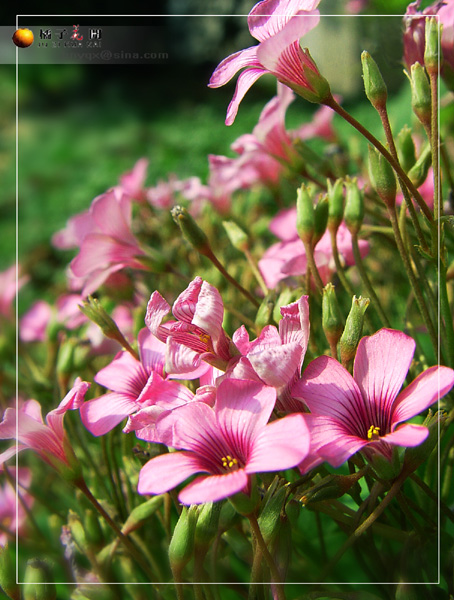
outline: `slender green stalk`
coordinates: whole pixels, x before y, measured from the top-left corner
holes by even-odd
[[[258,590],[260,586],[256,585],[261,581],[262,571],[262,558],[263,556],[260,547],[256,544],[255,544],[253,560],[251,571],[251,577],[249,589],[248,600],[256,600],[258,594]]]
[[[117,525],[93,495],[82,478],[75,483],[76,487],[82,492],[115,533],[123,544],[139,565],[140,565],[151,582],[155,581],[155,578],[152,572],[150,571],[149,566],[142,556],[137,550],[130,540],[125,536]]]
[[[391,208],[387,210],[390,218],[397,246],[400,254],[418,305],[421,314],[428,331],[434,350],[436,356],[438,356],[438,342],[435,330],[431,319],[421,290],[416,279],[410,260],[401,236],[396,216],[395,207]]]
[[[441,512],[454,523],[454,513],[444,502],[440,501],[437,494],[433,492],[429,486],[415,473],[410,475],[410,477],[425,493],[432,501],[438,504],[439,502]]]
[[[318,291],[322,295],[324,285],[316,265],[314,257],[314,249],[311,243],[304,242],[304,244],[308,266],[313,277]]]
[[[431,212],[421,195],[402,168],[395,160],[388,150],[360,123],[344,109],[331,97],[324,103],[328,106],[354,127],[358,131],[386,158],[395,171],[402,179],[428,220],[430,223],[434,220]]]
[[[401,189],[414,227],[420,244],[422,249],[426,252],[429,250],[421,228],[419,222],[411,197],[405,184],[401,177],[398,174],[398,181]],[[377,109],[380,117],[391,154],[397,163],[399,163],[397,151],[395,145],[391,127],[388,116],[386,105],[382,109]]]
[[[365,286],[368,294],[373,303],[375,308],[379,315],[382,322],[386,327],[390,327],[390,323],[370,281],[361,256],[358,241],[358,236],[356,232],[352,232],[352,246],[355,262]]]
[[[446,346],[445,344],[448,366],[454,367],[454,335],[453,320],[447,290],[446,268],[443,262],[440,261],[439,270],[438,272],[439,278],[440,312],[443,319],[443,324],[444,338],[446,341]]]
[[[113,430],[108,433],[108,447],[109,453],[112,463],[112,475],[115,487],[117,491],[117,495],[119,503],[120,517],[122,520],[126,520],[128,513],[122,487],[120,472],[115,452],[114,442],[114,438],[116,434],[115,430]]]
[[[261,533],[257,518],[254,514],[248,517],[253,533],[270,570],[274,582],[278,600],[285,600],[285,594],[280,575],[276,565],[270,553]]]
[[[230,275],[219,261],[210,248],[203,253],[212,263],[229,282],[233,285],[257,308],[260,306],[257,300]]]
[[[438,123],[438,72],[430,72],[429,75],[431,90],[431,124],[430,139],[432,158],[432,163],[434,183],[434,219],[438,219],[442,214],[442,206],[440,201],[439,174],[439,146]],[[437,229],[437,236],[438,234],[438,227]]]
[[[248,248],[244,249],[244,254],[259,285],[261,289],[265,296],[267,295],[269,291],[265,282]]]

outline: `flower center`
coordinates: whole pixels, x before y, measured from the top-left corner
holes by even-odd
[[[227,455],[221,459],[223,469],[231,470],[230,469],[234,470],[238,469],[238,461],[237,459],[230,456],[231,455]]]
[[[368,431],[367,436],[368,440],[373,441],[378,440],[380,437],[380,427],[375,426],[371,425]]]

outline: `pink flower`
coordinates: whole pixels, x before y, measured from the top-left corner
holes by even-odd
[[[272,289],[281,281],[290,277],[301,276],[306,272],[307,260],[303,242],[299,239],[296,229],[296,208],[282,210],[270,223],[270,229],[276,236],[280,237],[282,241],[271,246],[265,253],[259,263],[259,268],[268,287]],[[328,282],[335,269],[330,235],[327,230],[315,247],[314,258],[322,279],[324,283]],[[347,266],[354,264],[351,236],[345,224],[341,223],[337,233],[337,242],[339,253]],[[361,239],[359,243],[361,255],[365,256],[369,250],[369,245],[367,241]]]
[[[144,185],[149,161],[144,158],[140,158],[136,163],[131,171],[124,174],[120,177],[120,185],[124,192],[139,202],[144,200],[145,194]]]
[[[11,533],[10,537],[6,531],[0,531],[0,546],[4,547],[6,543],[15,539],[15,531],[20,536],[26,532],[27,514],[21,502],[16,503],[16,488],[7,480],[0,489],[0,522],[7,531]],[[33,505],[34,499],[23,487],[28,488],[31,483],[31,471],[26,468],[11,468],[10,472],[13,478],[18,481],[19,487],[19,493],[26,506],[30,509]]]
[[[75,473],[78,463],[64,429],[63,424],[64,415],[67,410],[79,409],[90,384],[77,378],[73,387],[61,402],[57,408],[49,412],[44,423],[41,414],[41,405],[35,400],[28,400],[19,412],[12,408],[7,408],[4,414],[3,420],[0,424],[0,439],[16,439],[19,443],[0,454],[0,464],[4,463],[7,459],[24,449],[29,448],[35,451],[42,459],[65,475],[71,476]],[[17,420],[17,433],[16,430],[16,418]]]
[[[12,307],[13,302],[16,297],[18,290],[29,280],[28,276],[19,277],[16,283],[16,266],[13,265],[4,271],[0,272],[0,315],[6,317],[12,317],[13,312]]]
[[[407,447],[416,446],[422,443],[428,435],[428,428],[418,425],[401,423],[419,414],[448,392],[454,384],[454,372],[451,368],[437,366],[427,369],[399,394],[400,389],[406,377],[415,349],[415,342],[400,331],[382,329],[375,334],[360,341],[355,360],[353,377],[334,358],[322,356],[311,362],[293,388],[293,396],[306,404],[312,412],[307,421],[311,429],[312,452],[336,468],[355,453],[366,448],[368,452],[378,452],[390,459],[394,445]]]
[[[137,269],[144,269],[143,263],[138,259],[145,255],[131,231],[131,206],[130,197],[117,190],[113,189],[98,197],[93,201],[89,213],[90,220],[85,223],[85,228],[81,234],[79,254],[71,261],[70,271],[83,285],[82,296],[86,296],[92,293],[107,280],[110,275],[126,267]]]
[[[142,329],[138,336],[140,360],[136,360],[131,354],[125,351],[119,352],[113,361],[98,372],[94,379],[99,384],[112,391],[85,403],[80,406],[81,419],[86,428],[95,436],[103,435],[112,429],[128,416],[144,408],[159,404],[163,400],[178,405],[193,400],[193,394],[182,385],[165,379],[164,364],[165,344],[152,335],[147,329]],[[209,367],[190,373],[184,373],[178,378],[191,379],[196,378]]]
[[[238,353],[222,328],[223,314],[223,304],[219,291],[200,277],[196,277],[180,295],[175,302],[172,308],[173,315],[177,320],[161,324],[163,319],[170,311],[170,306],[162,296],[156,291],[152,294],[148,304],[145,322],[150,331],[159,339],[167,342],[166,369],[167,373],[179,373],[192,370],[200,366],[200,361],[204,360],[213,366],[225,369],[230,359]],[[188,354],[188,349],[194,352]]]
[[[320,0],[262,0],[253,7],[248,17],[248,24],[251,35],[259,41],[259,45],[248,48],[231,55],[222,61],[214,71],[208,86],[214,88],[225,85],[240,69],[244,69],[238,78],[236,89],[227,112],[226,125],[232,125],[240,103],[247,91],[257,79],[266,73],[271,73],[280,81],[308,99],[313,96],[313,101],[319,102],[319,91],[316,83],[322,80],[317,68],[307,50],[302,50],[298,40],[317,25],[319,20],[319,13],[316,9]]]
[[[198,504],[217,501],[242,491],[248,491],[249,479],[253,473],[276,471],[293,467],[304,459],[309,451],[309,438],[303,415],[297,414],[291,415],[267,424],[275,403],[275,390],[252,381],[226,380],[219,385],[214,410],[202,402],[193,402],[173,411],[174,434],[173,445],[183,451],[159,456],[149,461],[140,471],[138,489],[140,494],[161,494],[173,488],[191,476],[200,473],[208,474],[197,477],[179,493],[179,500],[184,504]]]
[[[443,55],[442,75],[447,79],[451,80],[454,75],[454,0],[437,1],[422,11],[418,10],[421,3],[421,0],[417,0],[408,5],[404,21],[405,30],[403,35],[404,47],[404,59],[408,69],[417,61],[424,66],[425,36],[425,20],[427,16],[438,15],[438,22],[443,25],[441,41],[441,48]]]
[[[298,301],[280,308],[282,318],[279,323],[279,331],[273,326],[264,327],[259,337],[251,343],[244,325],[233,334],[233,341],[243,356],[239,360],[233,367],[228,370],[223,378],[246,379],[259,381],[268,386],[276,388],[278,394],[277,409],[287,412],[299,411],[299,405],[290,398],[289,387],[299,378],[309,339],[309,311],[308,296],[302,296]]]

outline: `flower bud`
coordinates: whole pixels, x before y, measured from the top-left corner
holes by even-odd
[[[354,357],[356,353],[356,349],[361,337],[365,312],[370,302],[369,298],[365,298],[353,296],[351,309],[347,318],[344,330],[340,340],[340,352],[342,365],[345,367]]]
[[[400,163],[405,172],[409,171],[416,161],[416,152],[411,130],[406,124],[398,134],[396,140],[396,146]]]
[[[210,502],[199,507],[199,513],[195,530],[195,546],[196,552],[207,552],[210,545],[218,532],[221,509],[222,509],[222,502],[218,502],[214,503]]]
[[[418,159],[411,169],[409,170],[408,175],[413,184],[417,187],[421,186],[427,178],[429,168],[432,163],[432,156],[431,149],[428,143],[421,153]]]
[[[87,540],[90,545],[98,548],[102,545],[104,538],[97,514],[91,509],[86,509],[84,516],[83,523]]]
[[[84,527],[80,519],[79,515],[70,509],[68,513],[68,524],[71,535],[73,539],[76,543],[82,553],[85,554],[86,550],[89,546],[87,541],[86,534]]]
[[[238,513],[231,502],[224,502],[221,507],[219,522],[219,531],[222,532],[228,531],[230,529],[239,521],[240,517]]]
[[[273,494],[272,494],[263,508],[258,519],[260,530],[267,545],[269,545],[279,534],[281,522],[281,516],[287,494],[287,488],[283,485]]]
[[[336,232],[342,221],[344,209],[343,186],[343,179],[337,179],[333,185],[330,180],[327,181],[328,191],[328,201],[329,205],[328,218],[328,228]]]
[[[392,451],[391,460],[390,460],[378,451],[374,451],[372,446],[368,446],[365,453],[372,468],[378,477],[384,480],[391,480],[396,478],[401,471],[402,466],[398,450],[396,446],[392,446]]]
[[[51,576],[48,564],[41,560],[33,559],[28,561],[24,577],[23,600],[57,600],[55,583],[50,582]]]
[[[255,478],[251,478],[251,491],[250,496],[242,492],[239,492],[232,496],[228,498],[229,502],[233,505],[236,511],[241,515],[247,517],[255,512],[260,502],[257,486]]]
[[[194,536],[197,517],[197,505],[188,506],[184,506],[174,530],[172,538],[169,545],[169,557],[171,568],[174,573],[179,574],[192,557],[194,548]]]
[[[395,175],[393,169],[385,157],[369,144],[369,175],[371,183],[380,198],[388,208],[392,208],[395,204],[397,188]]]
[[[357,178],[347,180],[345,185],[346,187],[346,200],[345,204],[344,221],[351,234],[355,234],[359,232],[364,218],[364,204],[363,193],[359,188],[357,182]]]
[[[159,495],[153,497],[134,508],[128,517],[122,528],[122,532],[126,535],[142,526],[145,520],[149,519],[158,509],[161,505],[163,501],[163,495]]]
[[[425,36],[424,64],[428,73],[431,74],[438,74],[442,59],[440,46],[441,30],[442,26],[439,26],[438,21],[436,17],[431,17],[426,19]]]
[[[171,214],[175,222],[179,227],[184,237],[191,245],[201,253],[203,253],[209,246],[208,238],[189,213],[186,208],[178,205],[171,210]]]
[[[273,313],[275,306],[275,293],[272,291],[266,295],[259,308],[256,315],[255,322],[256,325],[262,328],[271,323],[273,319]]]
[[[297,228],[298,234],[303,243],[311,244],[314,235],[315,225],[315,212],[312,200],[308,192],[307,187],[303,184],[297,191]]]
[[[314,235],[312,243],[315,246],[324,234],[326,230],[328,219],[328,215],[329,207],[328,200],[327,196],[323,196],[325,197],[320,198],[315,207],[314,212]]]
[[[248,236],[235,222],[231,221],[223,221],[222,223],[232,245],[237,249],[242,252],[248,249]]]
[[[335,289],[332,283],[328,283],[323,290],[322,305],[322,326],[326,337],[331,347],[332,346],[336,346],[343,332],[343,320],[335,292]]]
[[[434,415],[430,409],[423,425],[429,429],[429,434],[424,442],[417,446],[407,448],[405,452],[404,465],[406,469],[412,472],[428,459],[431,454],[436,447],[438,442],[438,436],[439,426],[442,427],[448,416],[441,411],[436,411]]]
[[[386,107],[387,95],[387,88],[379,69],[375,61],[367,51],[362,51],[361,58],[365,90],[366,95],[374,108],[378,111]]]
[[[0,548],[0,587],[11,600],[20,600],[20,588],[18,584],[16,584],[16,572],[15,563],[12,561],[8,544],[5,544],[5,546]]]
[[[431,93],[429,81],[423,66],[418,61],[411,66],[409,79],[411,86],[411,96],[412,94],[411,105],[414,113],[426,129],[430,128],[431,116]]]
[[[74,370],[74,355],[76,347],[79,342],[74,338],[68,338],[62,342],[58,353],[56,369],[59,375],[67,375],[71,374]]]
[[[300,500],[304,506],[314,502],[318,502],[323,500],[340,498],[356,484],[363,475],[362,471],[349,475],[328,475],[315,485],[309,489],[304,491],[303,495]]]

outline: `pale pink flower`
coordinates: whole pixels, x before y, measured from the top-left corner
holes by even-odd
[[[192,402],[172,412],[173,436],[172,444],[182,451],[162,455],[152,459],[142,468],[139,477],[138,490],[140,494],[161,494],[175,487],[193,475],[204,472],[180,492],[179,499],[185,505],[217,501],[240,492],[249,492],[250,476],[255,473],[277,471],[295,466],[308,455],[310,444],[309,437],[303,414],[290,415],[267,424],[275,404],[276,390],[251,381],[226,380],[218,386],[214,410],[202,402]],[[166,419],[162,419],[156,428],[165,427]]]
[[[13,265],[4,271],[0,272],[0,315],[6,317],[12,317],[13,313],[12,305],[16,297],[18,290],[29,280],[28,276],[19,277],[16,283],[16,266]],[[18,267],[19,273],[21,269]]]
[[[140,260],[145,254],[139,245],[131,230],[131,205],[130,198],[117,189],[113,189],[98,197],[93,202],[89,211],[91,221],[86,229],[80,242],[80,250],[77,256],[71,262],[70,271],[83,285],[82,296],[86,296],[92,293],[107,280],[110,275],[127,267],[134,269],[143,269],[144,265]]]
[[[148,303],[145,322],[149,330],[159,339],[167,342],[166,363],[166,372],[174,374],[189,371],[199,367],[201,359],[214,366],[224,369],[232,357],[238,355],[237,351],[222,328],[223,314],[224,309],[221,297],[218,290],[200,277],[196,277],[180,295],[171,308],[176,321],[169,321],[163,325],[162,320],[170,311],[170,306],[162,296],[156,291],[152,294]],[[194,352],[188,353],[188,349]]]
[[[413,424],[401,424],[425,410],[451,389],[454,384],[454,371],[450,368],[437,366],[427,369],[400,393],[415,351],[415,342],[401,331],[382,329],[375,334],[361,339],[356,353],[353,376],[333,358],[325,356],[318,357],[307,366],[301,379],[293,386],[292,395],[306,404],[312,413],[307,420],[311,430],[311,453],[337,467],[358,451],[363,450],[369,453],[377,452],[390,460],[393,446],[411,447],[421,444],[428,436],[428,428]],[[301,469],[306,470],[310,465],[306,462]],[[311,459],[310,466],[315,464]]]
[[[271,246],[264,254],[258,265],[267,286],[272,289],[281,281],[288,278],[302,276],[307,270],[307,258],[303,242],[299,239],[296,228],[296,208],[282,210],[270,223],[270,229],[276,236],[280,237],[282,241]],[[327,283],[335,269],[330,235],[327,230],[314,248],[314,258],[323,282]],[[345,224],[341,223],[337,233],[337,239],[338,251],[346,266],[354,264],[351,235]],[[365,256],[369,250],[369,243],[364,240],[359,240],[361,256]]]
[[[0,546],[5,546],[8,542],[12,542],[15,538],[16,531],[20,537],[26,532],[27,518],[27,514],[25,509],[21,502],[16,503],[16,486],[7,481],[0,487],[0,523],[11,535],[2,529],[0,532]],[[29,509],[33,506],[34,499],[24,488],[28,488],[31,483],[31,471],[27,468],[22,468],[16,469],[15,467],[8,470],[15,481],[17,480],[19,493],[22,500]]]
[[[302,296],[298,301],[280,308],[282,318],[279,322],[279,329],[271,325],[264,327],[258,338],[250,343],[248,333],[244,326],[238,329],[234,334],[232,339],[242,356],[226,373],[222,378],[246,379],[259,381],[268,386],[276,388],[278,394],[277,407],[280,411],[289,412],[298,411],[299,405],[292,400],[288,391],[295,381],[299,378],[308,343],[310,326],[308,296]]]
[[[18,444],[0,454],[0,464],[4,463],[7,459],[24,449],[29,448],[35,451],[42,459],[65,475],[70,476],[75,473],[78,463],[64,429],[63,425],[64,415],[67,410],[79,409],[90,384],[77,378],[72,389],[68,393],[56,409],[49,412],[46,417],[46,423],[43,422],[40,404],[35,400],[29,400],[23,404],[22,408],[18,411],[12,408],[7,408],[0,426],[0,439],[16,439]]]
[[[266,73],[271,73],[280,81],[301,95],[316,94],[313,84],[314,80],[321,77],[316,66],[307,51],[301,50],[299,39],[316,26],[319,20],[319,12],[316,8],[321,0],[263,0],[253,7],[248,17],[248,24],[251,35],[259,41],[259,45],[248,48],[231,55],[222,61],[214,71],[208,86],[214,88],[225,85],[239,70],[244,69],[239,76],[235,92],[227,112],[226,124],[231,126],[237,113],[239,104],[248,90],[257,79]]]
[[[139,202],[143,201],[145,198],[145,191],[144,186],[149,162],[146,158],[141,158],[136,163],[131,171],[124,174],[120,177],[120,186],[127,195]]]
[[[135,359],[131,354],[125,351],[120,352],[111,363],[99,371],[94,379],[97,383],[112,391],[82,404],[80,408],[81,419],[86,428],[95,436],[103,435],[112,429],[128,416],[139,411],[145,407],[157,406],[156,412],[163,401],[174,405],[178,405],[193,400],[193,394],[184,386],[176,382],[166,380],[165,367],[165,344],[159,340],[146,329],[139,331],[138,339],[140,360]],[[182,374],[177,378],[186,379],[194,379],[207,369],[203,368],[192,372]]]

